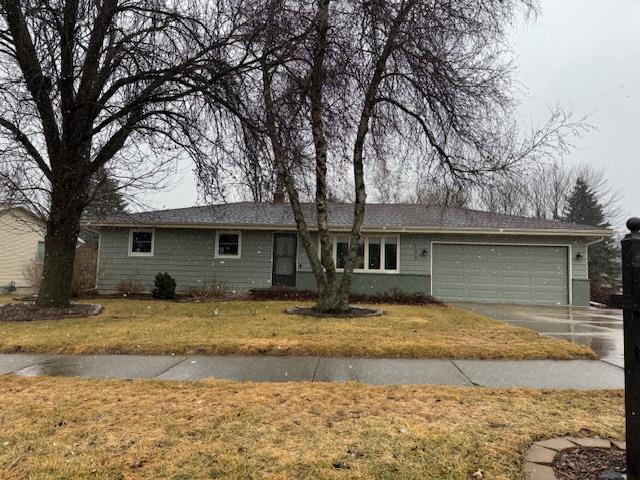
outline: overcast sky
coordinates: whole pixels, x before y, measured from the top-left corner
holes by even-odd
[[[574,142],[577,148],[564,160],[569,164],[585,164],[605,170],[611,186],[622,194],[621,208],[627,213],[640,216],[640,121],[640,0],[617,0],[613,2],[590,0],[541,0],[542,12],[536,19],[522,24],[513,35],[513,47],[519,69],[517,78],[523,87],[520,110],[526,123],[540,124],[548,117],[550,107],[558,103],[570,107],[578,118],[588,114],[588,123],[596,128]],[[169,191],[159,192],[149,199],[157,208],[172,208],[194,205],[197,200],[193,175],[189,163],[179,166],[176,178],[179,184]]]
[[[621,206],[625,213],[640,216],[640,189],[637,182],[640,177],[640,131],[638,119],[640,111],[640,0],[619,0],[607,2],[592,0],[542,0],[542,13],[536,20],[522,26],[514,36],[513,45],[519,67],[519,80],[528,89],[522,100],[521,112],[535,120],[541,121],[548,112],[548,106],[557,103],[569,105],[577,116],[589,115],[588,122],[596,128],[576,141],[576,149],[565,160],[571,164],[585,164],[605,170],[611,186],[622,194]]]

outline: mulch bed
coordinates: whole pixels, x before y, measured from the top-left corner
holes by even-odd
[[[313,308],[298,307],[286,308],[285,313],[289,314],[309,316],[319,317],[346,318],[365,317],[380,316],[384,314],[383,309],[373,309],[361,307],[354,307],[356,306],[350,308],[350,310],[345,312],[323,312],[316,310]]]
[[[414,305],[443,305],[443,302],[431,296],[420,293],[404,293],[396,291],[391,291],[378,294],[354,294],[350,295],[350,301],[356,303],[379,304]],[[312,301],[317,298],[317,293],[307,290],[298,290],[293,288],[273,287],[271,288],[263,288],[251,289],[249,292],[249,299],[256,300],[289,300]]]
[[[27,322],[41,320],[56,320],[73,317],[85,317],[99,314],[102,309],[102,305],[92,304],[72,304],[67,307],[44,307],[36,305],[33,303],[16,303],[0,305],[0,322]]]
[[[610,471],[626,473],[626,468],[625,451],[616,449],[587,448],[577,447],[578,448],[561,451],[556,457],[553,466],[554,471],[557,477],[562,480],[600,480],[602,472]]]

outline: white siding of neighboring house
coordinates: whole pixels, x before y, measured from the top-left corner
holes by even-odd
[[[36,258],[38,251],[38,243],[44,240],[44,230],[39,222],[23,209],[15,208],[8,210],[0,210],[0,291],[5,289],[14,281],[17,288],[28,289],[32,286],[24,276],[26,266]]]

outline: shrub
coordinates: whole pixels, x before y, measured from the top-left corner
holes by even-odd
[[[261,288],[249,290],[249,297],[254,300],[314,300],[316,297],[316,293],[308,290],[297,290],[292,288],[278,287],[274,287],[270,288]]]
[[[43,262],[38,260],[37,258],[33,258],[32,260],[28,262],[23,271],[23,275],[27,283],[33,288],[36,293],[39,291],[42,276],[43,268]]]
[[[118,284],[117,289],[118,293],[123,296],[132,296],[139,295],[144,292],[144,288],[141,283],[134,279],[126,279],[128,280],[123,280]]]
[[[84,245],[77,248],[74,265],[74,269],[72,283],[72,295],[77,296],[84,292],[95,289],[96,285],[97,271],[97,259],[98,253],[97,249]]]
[[[428,305],[430,304],[441,305],[444,303],[429,295],[421,293],[405,293],[398,290],[392,290],[387,292],[371,294],[352,294],[350,297],[350,303],[389,304],[420,305]],[[250,298],[256,300],[315,300],[317,296],[314,292],[307,290],[298,290],[290,288],[282,288],[275,287],[271,288],[253,289],[249,291]]]
[[[392,291],[374,294],[355,294],[351,295],[350,300],[353,303],[391,304],[406,305],[427,305],[431,304],[438,305],[443,305],[443,302],[429,295],[421,293],[406,293],[396,290],[390,290]]]
[[[590,287],[590,297],[592,301],[607,305],[609,304],[611,296],[615,295],[620,293],[620,289],[613,287],[609,285],[596,283],[592,283]]]
[[[186,296],[190,298],[196,300],[208,300],[221,299],[226,297],[227,293],[223,284],[219,282],[212,282],[203,286],[195,287],[190,287],[185,293]]]
[[[97,266],[97,257],[98,253],[96,249],[84,245],[78,247],[76,250],[71,289],[73,296],[77,296],[86,291],[94,289],[96,284]],[[34,257],[25,267],[23,273],[25,279],[35,292],[38,292],[41,282],[43,267],[43,262]]]
[[[166,272],[164,273],[158,273],[155,277],[155,282],[154,280],[155,287],[152,292],[152,297],[159,299],[174,299],[176,295],[176,281]]]

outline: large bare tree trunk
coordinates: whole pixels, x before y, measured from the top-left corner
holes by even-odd
[[[329,8],[330,0],[318,0],[318,9],[315,20],[315,26],[316,38],[313,55],[313,64],[311,74],[311,119],[316,161],[316,190],[315,201],[318,233],[320,238],[320,257],[324,267],[326,282],[318,290],[318,304],[316,308],[322,311],[337,312],[349,310],[348,294],[341,293],[338,287],[336,275],[336,267],[333,261],[332,244],[330,236],[329,225],[327,195],[327,169],[328,147],[323,119],[323,103],[322,92],[325,80],[325,71],[324,66],[327,43],[327,36],[329,25]]]
[[[72,281],[76,247],[79,233],[79,224],[83,206],[78,197],[78,191],[68,186],[53,186],[52,201],[45,241],[45,255],[43,273],[36,304],[44,306],[65,306],[69,304],[71,295],[70,285]]]

